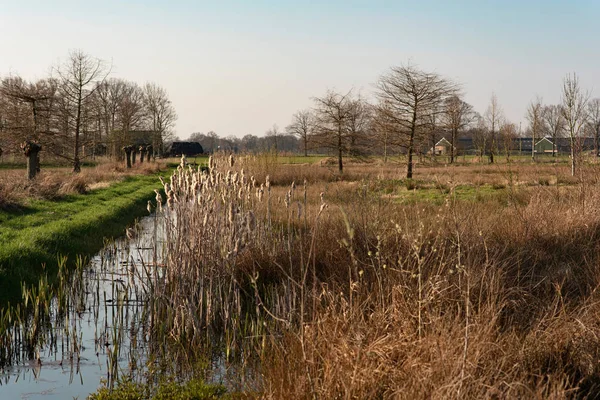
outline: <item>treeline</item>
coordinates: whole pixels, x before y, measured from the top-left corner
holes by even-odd
[[[489,105],[482,113],[466,102],[458,84],[436,73],[427,72],[410,65],[392,68],[378,79],[371,101],[351,90],[347,92],[327,91],[323,96],[313,98],[314,107],[294,113],[290,124],[281,133],[275,125],[263,138],[248,134],[242,138],[220,138],[214,133],[192,135],[192,140],[199,140],[208,152],[219,148],[235,151],[259,151],[269,149],[300,152],[307,156],[309,152],[325,152],[336,155],[339,171],[343,171],[344,157],[374,154],[382,155],[385,161],[392,154],[406,154],[406,177],[412,178],[414,165],[413,156],[435,155],[435,146],[443,136],[451,143],[448,156],[450,164],[455,161],[459,150],[459,138],[469,138],[475,153],[493,163],[498,155],[513,153],[517,137],[527,137],[534,144],[544,137],[550,137],[555,145],[558,138],[567,138],[571,152],[573,174],[578,153],[581,149],[580,141],[583,137],[592,140],[596,156],[600,153],[600,99],[590,99],[590,94],[581,88],[577,75],[567,75],[563,82],[561,104],[544,104],[539,97],[530,102],[525,114],[529,126],[521,127],[507,119],[496,96],[492,94]],[[531,145],[531,157],[536,158],[535,146]]]
[[[110,77],[110,67],[102,60],[93,57],[77,49],[70,52],[65,62],[52,68],[52,73],[46,78],[35,81],[28,81],[18,76],[8,76],[0,80],[0,149],[6,153],[20,152],[29,143],[41,146],[42,150],[71,164],[75,172],[79,171],[83,160],[103,155],[119,158],[123,157],[122,147],[132,144],[131,131],[147,131],[151,146],[159,153],[172,135],[177,115],[165,89],[154,83],[140,84],[118,78]]]

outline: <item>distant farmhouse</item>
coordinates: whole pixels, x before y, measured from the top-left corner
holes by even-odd
[[[196,142],[173,142],[168,152],[169,155],[174,157],[183,155],[190,156],[194,156],[198,155],[203,154],[203,149],[200,143]]]
[[[534,146],[534,154],[547,154],[552,155],[553,153],[560,154],[570,154],[570,139],[562,137],[557,139],[555,144],[550,137],[543,137],[537,141]],[[516,155],[520,154],[527,155],[532,153],[532,138],[513,138],[508,145],[510,153]],[[457,140],[456,155],[471,155],[478,154],[480,150],[473,139],[468,137],[462,137]],[[450,138],[442,137],[427,153],[438,155],[446,155],[450,154],[452,146]],[[584,137],[576,139],[576,145],[579,151],[594,151],[594,138],[588,137]],[[498,153],[502,153],[507,150],[500,141],[497,143],[498,149]]]

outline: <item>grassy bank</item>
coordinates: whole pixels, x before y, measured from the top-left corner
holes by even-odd
[[[109,187],[90,191],[84,194],[73,194],[64,196],[57,200],[32,200],[21,206],[0,211],[0,298],[0,302],[18,299],[20,295],[21,282],[28,284],[36,282],[45,268],[51,278],[56,274],[58,255],[68,255],[72,263],[76,255],[91,255],[100,249],[106,237],[114,237],[122,234],[126,225],[147,212],[145,205],[148,200],[154,197],[153,190],[160,187],[156,174],[127,176],[123,181],[111,183]]]

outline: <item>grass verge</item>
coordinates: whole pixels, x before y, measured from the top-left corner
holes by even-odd
[[[75,255],[92,255],[102,247],[105,237],[113,237],[121,235],[125,226],[147,212],[144,206],[148,200],[154,197],[153,190],[160,187],[156,174],[126,177],[122,182],[114,183],[108,188],[95,190],[85,194],[70,195],[54,201],[46,200],[33,200],[26,205],[15,209],[0,211],[0,304],[20,299],[21,283],[32,284],[38,280],[43,271],[47,272],[50,279],[57,274],[57,259],[62,255],[70,257],[72,263]]]

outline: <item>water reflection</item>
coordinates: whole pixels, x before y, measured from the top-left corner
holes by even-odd
[[[122,238],[106,245],[86,266],[68,274],[68,279],[62,282],[47,305],[35,303],[40,296],[32,296],[29,305],[42,314],[29,316],[26,320],[5,332],[2,343],[4,359],[0,359],[0,399],[53,399],[82,398],[95,391],[103,380],[109,384],[124,374],[140,380],[147,371],[149,356],[149,325],[154,321],[147,320],[148,288],[159,275],[163,258],[164,228],[163,219],[153,215],[141,220],[137,225],[132,239]]]

